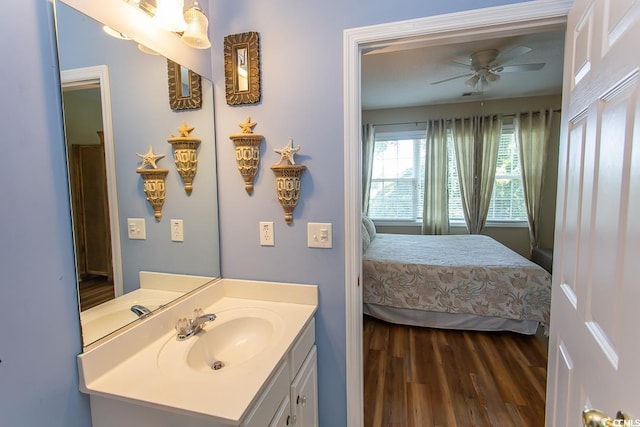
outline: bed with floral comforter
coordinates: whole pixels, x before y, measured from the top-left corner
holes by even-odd
[[[542,268],[489,237],[482,235],[447,235],[439,236],[378,234],[369,242],[363,257],[363,299],[365,306],[381,308],[387,307],[393,310],[416,311],[468,315],[495,320],[536,322],[547,328],[549,323],[551,286],[551,275]],[[481,327],[472,329],[488,330]]]

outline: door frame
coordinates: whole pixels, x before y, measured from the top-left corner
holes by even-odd
[[[363,426],[362,290],[360,286],[362,259],[360,228],[361,216],[361,131],[362,127],[361,112],[361,55],[363,50],[401,44],[409,48],[417,42],[421,46],[430,45],[434,46],[483,38],[494,38],[548,31],[565,27],[572,0],[537,0],[515,4],[472,10],[410,20],[348,29],[343,34],[344,177],[345,181],[344,206],[345,236],[345,303],[347,426]]]
[[[93,87],[99,86],[101,99],[102,118],[107,186],[107,200],[109,211],[109,227],[111,235],[111,249],[114,290],[115,297],[121,296],[124,292],[123,283],[122,261],[116,181],[115,150],[113,136],[109,77],[107,65],[94,66],[60,71],[62,89],[74,88]]]

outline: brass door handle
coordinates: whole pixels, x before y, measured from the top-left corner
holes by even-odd
[[[617,426],[622,427],[631,424],[619,423],[614,422],[617,421],[629,421],[630,419],[627,414],[621,411],[618,411],[614,420],[609,417],[602,411],[595,409],[585,409],[582,414],[582,418],[584,427],[615,427]]]

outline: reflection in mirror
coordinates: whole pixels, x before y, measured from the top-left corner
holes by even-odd
[[[58,1],[56,5],[56,19],[63,94],[63,105],[72,205],[83,336],[85,346],[139,317],[130,307],[140,305],[153,310],[220,275],[213,111],[213,88],[210,81],[202,79],[202,107],[196,110],[173,112],[167,101],[167,59],[143,53],[134,41],[111,38],[101,28],[101,24]],[[172,146],[167,142],[184,120],[194,127],[193,135],[202,139],[198,152],[198,183],[191,195],[186,195],[173,161]],[[146,202],[141,180],[136,171],[140,160],[135,154],[147,152],[151,145],[156,154],[166,154],[159,166],[170,170],[166,180],[167,199],[163,209],[165,221],[155,222],[152,209]],[[184,226],[184,242],[171,242],[169,219],[182,219]],[[116,307],[105,317],[106,307]],[[129,238],[129,231],[137,238]]]
[[[189,73],[189,69],[183,66],[180,66],[180,86],[179,84],[180,90],[179,97],[190,97],[191,95]]]
[[[200,109],[202,106],[202,93],[201,89],[202,83],[202,79],[200,75],[191,71],[187,68],[168,59],[167,60],[167,81],[169,93],[169,99],[170,105],[173,110],[179,110]]]
[[[249,89],[248,80],[247,55],[247,51],[248,51],[246,47],[237,47],[236,50],[236,54],[237,84],[236,91],[246,91]]]

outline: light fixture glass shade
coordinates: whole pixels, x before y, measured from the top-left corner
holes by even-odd
[[[124,34],[106,25],[105,24],[102,28],[104,32],[113,37],[116,38],[124,40],[130,40],[130,38]]]
[[[499,81],[499,76],[496,74],[489,72],[486,76],[486,80],[489,82],[496,82],[498,79]]]
[[[472,77],[465,82],[465,85],[472,88],[478,83],[479,79],[480,78],[476,75],[473,75]]]
[[[153,18],[158,26],[165,30],[173,32],[182,32],[186,30],[187,26],[183,16],[184,0],[156,0],[156,11]]]
[[[139,43],[137,46],[140,51],[147,54],[154,55],[160,55],[159,53],[154,50],[151,49],[144,45]]]
[[[210,48],[211,44],[208,38],[208,20],[196,1],[192,7],[185,12],[184,17],[187,24],[187,28],[182,35],[182,40],[189,46],[200,49],[205,49]]]

